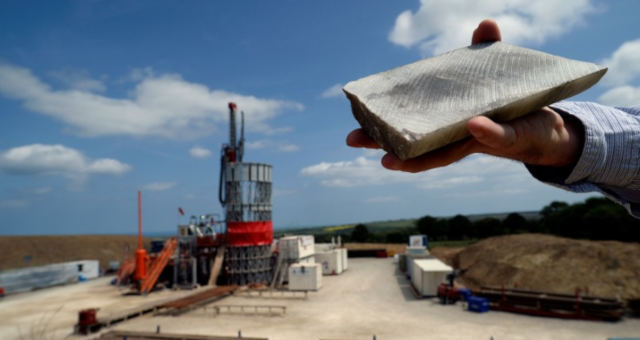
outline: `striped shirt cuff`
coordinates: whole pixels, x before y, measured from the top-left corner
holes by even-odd
[[[579,120],[584,128],[584,143],[581,155],[573,168],[557,168],[540,166],[526,165],[531,174],[537,179],[552,185],[576,192],[599,191],[615,201],[625,206],[634,216],[639,217],[640,197],[640,107],[628,108],[615,108],[589,102],[567,102],[554,103],[550,107],[564,114],[568,114]]]

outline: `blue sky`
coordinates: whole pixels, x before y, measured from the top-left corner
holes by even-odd
[[[640,29],[636,26],[640,3],[633,1],[600,2],[583,0],[545,1],[498,0],[489,2],[419,1],[216,2],[118,1],[35,2],[5,1],[0,5],[0,234],[130,233],[136,230],[136,190],[143,189],[145,231],[174,231],[179,205],[189,214],[222,212],[216,198],[220,146],[227,138],[227,101],[235,101],[246,114],[248,143],[245,160],[274,164],[274,223],[277,228],[413,217],[539,209],[552,200],[579,201],[587,197],[562,191],[534,181],[521,164],[477,155],[447,168],[420,174],[402,174],[384,170],[379,164],[380,153],[347,148],[344,136],[357,125],[339,88],[346,82],[468,44],[473,29],[483,17],[495,18],[502,27],[504,41],[572,58],[605,64],[611,68],[601,83],[573,99],[595,101],[610,105],[627,105],[640,102]]]

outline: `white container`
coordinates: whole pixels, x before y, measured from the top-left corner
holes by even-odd
[[[311,235],[302,235],[298,236],[289,236],[280,238],[279,242],[279,246],[280,254],[287,259],[291,259],[295,260],[313,255],[315,251],[314,242],[314,237]]]
[[[447,275],[454,270],[449,266],[437,259],[413,259],[411,280],[413,285],[421,296],[437,296],[437,288],[440,283],[445,282]]]
[[[346,248],[339,248],[340,252],[341,252],[342,264],[342,270],[345,271],[348,269],[348,252]]]
[[[418,259],[430,259],[434,257],[428,254],[414,254],[406,252],[406,273],[407,277],[411,278],[413,275],[413,265],[415,260]]]
[[[316,263],[314,255],[309,257],[303,258],[298,261],[297,263],[304,264],[312,264]]]
[[[290,266],[288,274],[289,277],[288,290],[299,291],[317,290],[321,288],[322,278],[322,272],[321,265],[317,263],[313,264],[294,264]]]
[[[99,260],[81,260],[54,264],[4,271],[0,275],[0,287],[4,288],[6,293],[13,293],[25,291],[81,281],[89,279],[93,279],[99,276]]]
[[[342,253],[339,249],[335,249],[330,251],[317,253],[315,254],[315,258],[317,263],[321,264],[322,268],[322,275],[336,275],[341,274],[343,270],[342,265]]]
[[[330,251],[334,249],[336,249],[336,245],[332,243],[315,243],[315,252],[325,252]]]

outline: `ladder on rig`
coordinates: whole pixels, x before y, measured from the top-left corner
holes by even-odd
[[[166,241],[163,249],[151,266],[146,278],[142,282],[140,289],[140,294],[145,294],[149,293],[156,283],[159,277],[168,263],[171,257],[177,249],[178,245],[176,238],[172,237]]]
[[[226,252],[226,247],[223,245],[218,248],[218,249],[212,266],[208,283],[209,286],[215,286],[216,284],[217,279],[221,270],[224,258],[225,250]]]
[[[276,268],[274,272],[274,275],[270,284],[270,288],[281,288],[283,284],[286,273],[289,268],[289,264],[287,260],[280,254],[278,254],[278,258]]]

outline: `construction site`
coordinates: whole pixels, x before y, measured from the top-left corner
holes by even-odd
[[[244,113],[229,102],[229,140],[221,149],[218,197],[224,216],[204,212],[177,226],[175,236],[149,243],[143,233],[143,193],[137,192],[138,236],[123,260],[103,263],[94,258],[0,272],[0,338],[5,339],[242,339],[340,339],[344,340],[389,339],[588,339],[631,338],[640,336],[640,257],[640,244],[609,241],[584,241],[537,234],[527,234],[492,237],[463,248],[430,247],[428,235],[414,235],[393,250],[384,245],[360,248],[342,242],[339,236],[326,243],[317,243],[312,235],[287,235],[275,239],[272,218],[272,165],[245,161]],[[106,266],[112,274],[104,275]]]

